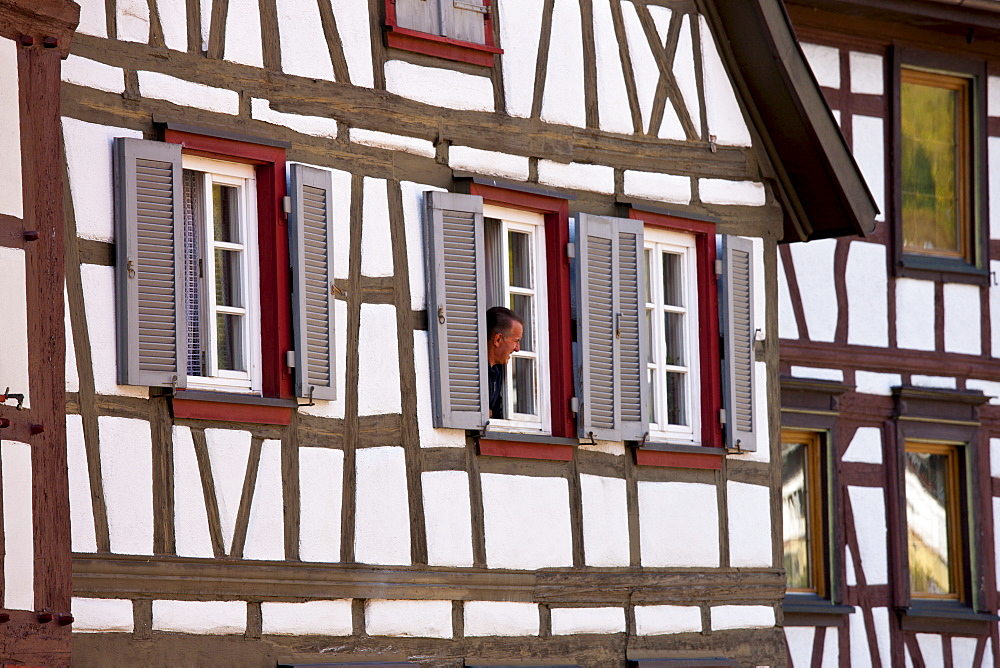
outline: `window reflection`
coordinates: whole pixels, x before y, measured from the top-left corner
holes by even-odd
[[[957,539],[958,503],[957,451],[955,447],[933,444],[906,443],[904,480],[906,501],[907,535],[911,592],[913,596],[954,598],[958,596],[958,557],[959,547]]]

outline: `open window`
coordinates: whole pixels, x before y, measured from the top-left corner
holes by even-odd
[[[503,51],[495,46],[492,20],[493,0],[385,0],[385,12],[386,44],[390,47],[488,67],[494,64],[494,55]]]

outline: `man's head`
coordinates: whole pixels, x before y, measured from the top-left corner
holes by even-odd
[[[497,306],[487,310],[487,329],[488,333],[487,348],[488,365],[507,364],[512,353],[520,349],[520,342],[523,332],[523,319],[513,311],[507,308]]]

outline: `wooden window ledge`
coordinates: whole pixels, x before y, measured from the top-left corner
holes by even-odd
[[[386,43],[388,47],[486,67],[493,67],[495,56],[504,52],[501,48],[484,44],[471,43],[409,29],[386,25],[385,30]]]
[[[845,626],[847,616],[855,612],[854,606],[839,604],[813,594],[806,594],[787,594],[783,601],[784,621],[784,626]]]
[[[994,614],[977,612],[965,605],[956,601],[913,600],[910,607],[899,612],[902,630],[909,631],[935,633],[953,633],[965,635],[988,635],[991,628],[1000,620],[1000,616]]]
[[[232,393],[197,390],[179,390],[171,399],[173,415],[175,419],[190,419],[280,425],[289,425],[297,403],[295,400],[272,398]]]
[[[720,470],[722,466],[722,459],[727,453],[725,448],[717,447],[686,445],[654,441],[646,441],[640,446],[635,448],[635,461],[637,465],[666,467]]]
[[[579,441],[575,439],[555,437],[541,434],[527,434],[511,432],[494,431],[476,432],[471,433],[477,440],[479,455],[486,456],[505,457],[562,461],[572,461],[573,452]]]

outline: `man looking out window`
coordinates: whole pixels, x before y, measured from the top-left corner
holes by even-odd
[[[503,382],[504,384],[505,366],[513,353],[519,351],[523,328],[523,319],[509,308],[497,306],[487,310],[487,350],[490,418],[503,419],[504,415]]]

